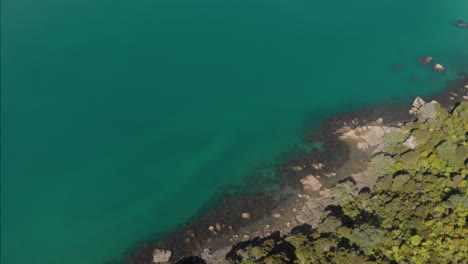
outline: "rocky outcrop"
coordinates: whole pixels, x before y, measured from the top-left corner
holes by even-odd
[[[300,180],[304,187],[304,189],[314,191],[318,191],[322,188],[322,184],[320,182],[316,177],[312,175],[308,175],[304,179]]]
[[[163,249],[155,249],[153,253],[153,263],[168,263],[172,255],[172,251]]]
[[[413,102],[411,109],[409,111],[410,114],[416,114],[419,108],[420,108],[426,103],[422,98],[418,96],[418,98],[417,96]]]
[[[345,141],[353,141],[357,147],[359,149],[363,151],[368,151],[377,152],[381,150],[382,144],[382,139],[385,134],[388,127],[379,125],[374,126],[370,125],[368,126],[360,126],[347,132],[342,134],[339,138]]]

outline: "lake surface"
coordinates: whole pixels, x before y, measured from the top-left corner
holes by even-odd
[[[416,95],[424,96],[441,90],[458,69],[468,70],[468,29],[455,28],[452,23],[457,19],[468,19],[468,0],[412,0],[310,1],[260,0],[144,0],[140,1],[102,0],[2,0],[1,16],[1,262],[5,264],[95,264],[119,260],[127,250],[145,239],[158,237],[189,221],[206,203],[212,203],[227,186],[240,186],[254,166],[273,161],[281,154],[299,144],[304,128],[312,126],[331,114],[350,110],[348,106],[361,107],[398,98],[409,101]],[[448,69],[445,74],[438,74],[416,63],[417,58],[429,54]],[[394,70],[392,64],[402,64],[401,70]],[[311,114],[319,118],[310,121]]]

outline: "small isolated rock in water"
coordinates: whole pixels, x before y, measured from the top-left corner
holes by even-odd
[[[376,123],[380,124],[383,123],[383,119],[382,118],[378,118],[376,121]]]
[[[243,214],[242,212],[242,218],[246,219],[250,219],[250,213],[248,213],[244,212]]]
[[[156,249],[155,249],[153,253],[153,263],[165,263],[169,261],[172,255],[172,253],[170,250]]]
[[[279,213],[274,213],[271,215],[275,218],[280,218],[281,216],[281,214]]]
[[[458,20],[456,23],[456,26],[460,28],[468,28],[468,23],[462,20]]]
[[[215,229],[215,227],[211,225],[212,226],[209,226],[208,230],[210,231],[214,231]]]
[[[221,231],[221,225],[218,221],[215,225],[217,231]]]
[[[444,72],[445,70],[445,68],[440,64],[435,64],[433,67],[434,70],[438,72]]]
[[[433,58],[430,56],[425,56],[419,59],[419,63],[422,65],[430,64],[432,62]]]

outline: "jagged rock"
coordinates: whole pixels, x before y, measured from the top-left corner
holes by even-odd
[[[445,70],[445,68],[440,64],[434,64],[433,69],[438,72],[444,72]]]
[[[423,106],[426,102],[420,97],[418,95],[418,98],[417,96],[413,102],[412,106],[418,109]]]
[[[155,249],[153,253],[153,263],[165,263],[169,261],[172,255],[172,251],[168,250],[160,249]]]
[[[417,110],[422,107],[422,106],[427,103],[422,99],[422,98],[418,96],[418,98],[417,96],[413,102],[411,109],[409,111],[410,114],[416,114]]]
[[[432,62],[433,58],[430,56],[425,56],[419,59],[419,63],[423,65],[430,64]]]

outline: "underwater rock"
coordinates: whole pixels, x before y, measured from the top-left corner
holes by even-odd
[[[468,22],[466,22],[462,20],[458,20],[456,23],[456,26],[460,28],[468,28]]]
[[[433,60],[433,57],[429,56],[425,56],[419,59],[419,63],[422,65],[430,64]]]

